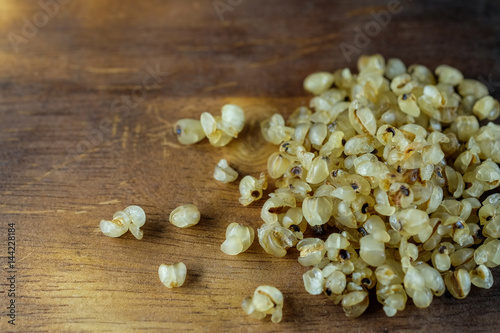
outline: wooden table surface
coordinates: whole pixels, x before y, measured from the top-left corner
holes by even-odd
[[[209,0],[187,1],[69,0],[49,1],[1,0],[0,5],[0,254],[1,260],[0,332],[77,331],[274,331],[389,332],[406,330],[428,332],[493,331],[499,327],[500,282],[487,291],[474,288],[467,299],[436,298],[429,309],[419,310],[409,301],[406,310],[389,319],[375,299],[361,318],[347,319],[341,309],[323,296],[311,296],[304,290],[301,276],[307,269],[297,264],[295,249],[283,258],[270,257],[255,242],[247,252],[233,258],[220,252],[226,226],[233,221],[259,227],[261,201],[244,209],[238,202],[238,184],[219,184],[212,179],[213,166],[224,157],[243,175],[257,175],[266,169],[266,157],[276,149],[263,141],[257,123],[274,111],[289,115],[295,107],[307,104],[310,97],[302,89],[302,80],[309,72],[355,66],[356,53],[349,62],[340,48],[341,42],[356,46],[356,52],[402,58],[407,64],[420,63],[433,68],[443,62],[460,68],[467,77],[485,79],[493,96],[500,98],[500,3],[496,1],[400,1],[397,13],[391,14],[388,24],[363,42],[356,40],[357,29],[364,31],[367,23],[376,22],[371,13],[386,10],[395,1],[321,1]],[[198,117],[205,110],[216,114],[224,103],[239,103],[247,112],[248,121],[240,138],[224,148],[214,148],[205,142],[186,148],[178,144],[171,126],[180,117]],[[278,324],[248,318],[240,308],[241,301],[262,283],[277,286],[285,296],[284,321]],[[99,221],[132,204],[142,205],[148,216],[141,242],[129,234],[117,239],[107,238],[99,231]],[[189,269],[185,286],[171,291],[160,283],[157,272],[159,264],[183,261]],[[176,206],[192,202],[202,211],[202,221],[193,228],[179,229],[168,223],[169,212]],[[15,223],[15,326],[8,324],[9,299],[8,227]],[[499,269],[493,275],[500,281]]]

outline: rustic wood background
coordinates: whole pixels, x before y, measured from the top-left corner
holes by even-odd
[[[374,298],[362,318],[346,319],[340,306],[335,306],[323,296],[311,296],[304,291],[301,275],[307,270],[297,263],[295,249],[282,259],[267,256],[256,241],[247,252],[234,258],[219,251],[227,224],[235,221],[259,227],[262,201],[244,209],[238,202],[238,184],[222,185],[212,179],[213,166],[224,157],[243,175],[257,175],[266,169],[266,157],[276,148],[263,142],[257,123],[272,112],[287,114],[310,98],[302,89],[302,79],[312,71],[356,66],[344,57],[339,46],[341,42],[353,44],[356,29],[374,20],[370,12],[386,10],[389,0],[359,1],[313,1],[219,0],[224,4],[234,4],[219,18],[212,0],[184,1],[62,0],[46,23],[38,0],[1,0],[0,7],[0,179],[1,266],[0,331],[34,332],[41,331],[276,331],[389,332],[405,330],[428,332],[495,331],[499,326],[500,282],[490,290],[473,289],[468,299],[436,298],[429,309],[417,310],[409,300],[406,310],[389,319]],[[402,12],[391,16],[391,22],[359,50],[361,54],[381,53],[386,57],[401,57],[407,64],[420,63],[433,68],[443,62],[460,68],[468,78],[485,78],[494,97],[500,98],[500,3],[496,1],[401,1]],[[171,126],[180,117],[198,117],[202,111],[218,112],[222,104],[238,103],[247,111],[248,122],[240,138],[224,148],[216,149],[205,142],[186,148],[178,144]],[[248,318],[240,309],[240,302],[260,284],[273,284],[285,293],[284,320],[278,324]],[[133,203],[144,207],[148,217],[142,242],[128,234],[118,239],[107,238],[99,231],[99,221]],[[17,256],[16,327],[7,324],[7,223],[16,223]],[[170,291],[161,284],[156,271],[160,263],[186,262],[189,276],[184,287]],[[168,223],[168,215],[177,205],[194,202],[202,212],[202,221],[191,229],[178,229]],[[22,19],[39,24],[37,31],[22,28],[28,24]],[[159,71],[155,80],[148,79],[149,72]],[[498,268],[494,276],[500,280]]]

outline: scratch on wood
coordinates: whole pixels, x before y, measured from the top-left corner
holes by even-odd
[[[100,150],[104,146],[113,145],[117,140],[113,140],[108,143],[102,146],[97,146],[86,152],[82,153],[59,164],[54,166],[53,168],[42,175],[34,178],[34,180],[26,183],[17,187],[11,191],[7,191],[2,194],[5,195],[9,195],[14,192],[30,186],[42,180],[50,175],[54,172],[91,154]]]
[[[325,44],[323,45],[319,45],[313,46],[306,48],[300,50],[287,56],[281,56],[275,57],[266,61],[255,63],[250,64],[250,68],[256,68],[265,66],[278,64],[278,63],[291,60],[300,58],[308,54],[324,49],[330,49],[332,46],[329,44]]]
[[[70,64],[69,67],[70,69],[79,71],[83,71],[91,73],[102,74],[112,74],[129,73],[138,72],[138,68],[120,67],[99,67],[87,66],[85,67],[73,64]]]
[[[115,68],[111,67],[97,68],[99,67],[84,67],[83,70],[91,73],[102,74],[114,74],[129,73],[138,72],[137,68],[116,67]]]
[[[222,83],[217,85],[207,87],[203,89],[203,92],[209,92],[224,88],[236,86],[239,84],[235,81],[231,81],[231,82]]]
[[[135,128],[134,131],[133,149],[135,151],[137,146],[138,140],[139,142],[139,138],[141,131],[141,125],[138,123]]]
[[[71,159],[53,167],[52,170],[50,170],[41,176],[35,178],[35,181],[27,184],[32,185],[32,184],[41,180],[45,178],[54,172],[65,166],[82,158],[87,156],[92,153],[98,151],[101,147],[98,146],[86,152],[80,154]]]
[[[165,147],[170,147],[178,149],[182,148],[183,147],[179,144],[176,144],[171,142],[165,137],[161,145]]]
[[[159,125],[161,126],[151,127],[149,128],[146,135],[149,136],[157,136],[159,133],[164,134],[168,128],[168,126],[166,125]],[[153,133],[156,132],[158,133]]]
[[[121,145],[122,149],[126,149],[127,145],[128,138],[129,134],[129,127],[125,125],[124,130],[121,140]]]
[[[247,42],[238,42],[236,46],[245,46],[248,44],[253,45],[251,44],[258,45],[276,45],[277,43],[294,45],[300,47],[306,46],[312,44],[319,43],[323,43],[332,39],[334,39],[340,35],[336,32],[316,37],[294,38],[293,39],[288,36],[281,38],[260,39],[252,39]]]
[[[28,253],[28,254],[17,261],[18,263],[23,261],[30,256],[32,256],[30,255],[34,252],[32,252]]]
[[[216,47],[212,46],[208,47],[199,45],[193,46],[176,46],[176,50],[180,52],[195,52],[218,51],[222,51],[230,49],[245,47],[256,45],[274,45],[278,44],[287,45],[293,45],[299,47],[303,47],[311,44],[320,43],[336,38],[339,34],[336,32],[317,37],[294,38],[290,38],[290,36],[278,37],[280,36],[273,36],[273,38],[257,38],[221,45]],[[362,9],[359,13],[352,11],[345,14],[348,16],[355,16],[352,14],[362,14],[366,12],[366,9]],[[370,9],[379,8],[383,8],[383,6],[375,7],[368,8],[368,14]]]
[[[84,214],[88,212],[89,211],[78,211],[74,213],[77,215]]]
[[[170,127],[171,125],[171,124],[167,119],[163,118],[158,109],[158,108],[155,107],[153,113],[155,114],[158,121],[165,124]]]
[[[132,91],[136,89],[144,89],[148,91],[159,90],[160,90],[161,86],[157,84],[153,85],[144,86],[132,85],[99,85],[95,87],[96,90],[115,91]]]
[[[298,42],[298,45],[302,45],[304,46],[314,44],[324,43],[329,41],[330,40],[337,38],[339,35],[339,34],[335,32],[333,33],[327,34],[327,35],[309,38],[305,38],[305,39]]]
[[[115,137],[116,136],[118,123],[120,122],[120,117],[117,115],[115,115],[113,121],[112,133],[112,137]]]
[[[154,105],[150,104],[148,104],[146,110],[146,114],[150,114],[153,113],[155,108]]]
[[[168,152],[167,145],[168,143],[166,138],[165,136],[162,144],[163,148],[163,158],[166,159],[170,154]]]
[[[34,129],[34,127],[29,127],[25,128],[14,128],[2,129],[2,133],[16,133],[26,131],[26,132],[35,130]]]
[[[100,205],[104,205],[115,204],[120,203],[120,200],[116,199],[113,199],[113,200],[101,202],[97,203]]]
[[[203,46],[175,46],[175,48],[177,51],[184,52],[203,52],[212,50],[212,48],[211,47]]]
[[[37,215],[42,214],[55,213],[59,211],[53,210],[41,210],[39,211],[7,211],[3,212],[6,214],[19,215]]]

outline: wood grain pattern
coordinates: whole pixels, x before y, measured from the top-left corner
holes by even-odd
[[[351,320],[324,297],[306,294],[300,277],[306,269],[297,265],[295,249],[282,259],[267,256],[256,241],[247,253],[232,258],[219,251],[227,224],[235,221],[259,227],[262,201],[244,209],[239,205],[237,184],[222,185],[212,179],[212,169],[220,158],[226,158],[243,175],[256,175],[266,169],[266,158],[275,148],[265,143],[258,133],[258,122],[274,111],[290,114],[295,107],[306,104],[309,98],[302,90],[302,79],[312,71],[356,66],[347,62],[339,47],[341,42],[353,43],[356,29],[373,20],[371,12],[387,9],[387,1],[283,1],[243,0],[220,20],[211,1],[184,1],[72,0],[60,6],[57,13],[15,52],[7,36],[11,31],[22,36],[23,16],[29,20],[42,10],[38,1],[1,0],[0,7],[0,109],[0,206],[2,274],[0,331],[38,332],[47,331],[307,331],[358,332],[429,331],[494,331],[500,323],[497,310],[500,305],[500,283],[496,283],[490,291],[474,288],[467,300],[437,298],[429,309],[419,310],[411,304],[393,318],[386,318],[375,298],[364,316]],[[500,7],[497,1],[401,1],[402,9],[359,53],[366,54],[379,52],[388,57],[398,56],[409,63],[421,63],[433,68],[442,62],[459,67],[467,77],[489,79],[493,96],[500,98],[500,36]],[[244,106],[249,119],[241,137],[225,148],[215,149],[205,142],[187,148],[178,145],[171,126],[180,117],[198,117],[202,111],[217,112],[222,104],[230,102]],[[285,296],[284,321],[277,325],[248,318],[240,308],[241,300],[261,284],[272,284],[282,290]],[[142,242],[128,234],[116,240],[101,235],[97,222],[132,203],[142,206],[148,214]],[[16,223],[17,315],[15,328],[7,324],[6,265],[7,223]],[[185,287],[170,291],[160,283],[156,272],[160,263],[185,262],[189,270]],[[179,230],[167,222],[171,209],[188,202],[196,203],[202,213],[202,221],[196,227]],[[159,69],[154,79],[145,79]]]

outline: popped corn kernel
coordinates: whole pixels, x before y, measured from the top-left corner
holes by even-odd
[[[184,284],[186,277],[187,273],[187,269],[185,264],[181,262],[171,265],[161,264],[158,271],[160,280],[167,288],[171,288],[180,287]]]
[[[193,226],[197,224],[200,220],[201,215],[197,207],[193,204],[187,204],[178,207],[173,210],[170,214],[169,219],[170,223],[180,228],[185,228]]]
[[[223,183],[229,183],[235,181],[238,177],[238,172],[236,171],[228,165],[228,163],[225,159],[221,159],[216,166],[214,170],[214,178],[218,181],[222,182]]]
[[[227,254],[232,255],[236,255],[240,253],[245,252],[250,246],[253,243],[255,234],[253,228],[241,225],[242,224],[234,223],[229,224],[226,230],[226,239],[221,246],[221,251]]]
[[[264,285],[257,288],[252,296],[245,298],[242,303],[242,308],[245,313],[256,319],[263,319],[267,315],[271,315],[271,321],[274,323],[279,323],[282,319],[283,295],[276,287]]]
[[[243,205],[246,206],[257,200],[259,200],[262,198],[263,192],[267,187],[267,178],[264,173],[261,173],[259,180],[249,175],[245,176],[239,183],[239,189],[241,196],[238,201]]]
[[[198,142],[205,138],[205,134],[202,126],[200,121],[195,119],[179,119],[174,125],[175,132],[177,136],[178,141],[182,144],[187,145],[193,144]]]
[[[101,220],[100,225],[100,229],[106,236],[111,237],[119,237],[126,233],[129,229],[136,239],[143,239],[143,231],[139,229],[145,224],[146,218],[145,212],[142,208],[138,206],[133,205],[126,207],[123,211],[119,211],[114,214],[112,221]]]
[[[313,73],[308,75],[305,79],[303,84],[305,90],[314,94],[318,95],[324,92],[330,88],[334,81],[334,77],[331,73],[325,72],[319,72]]]

